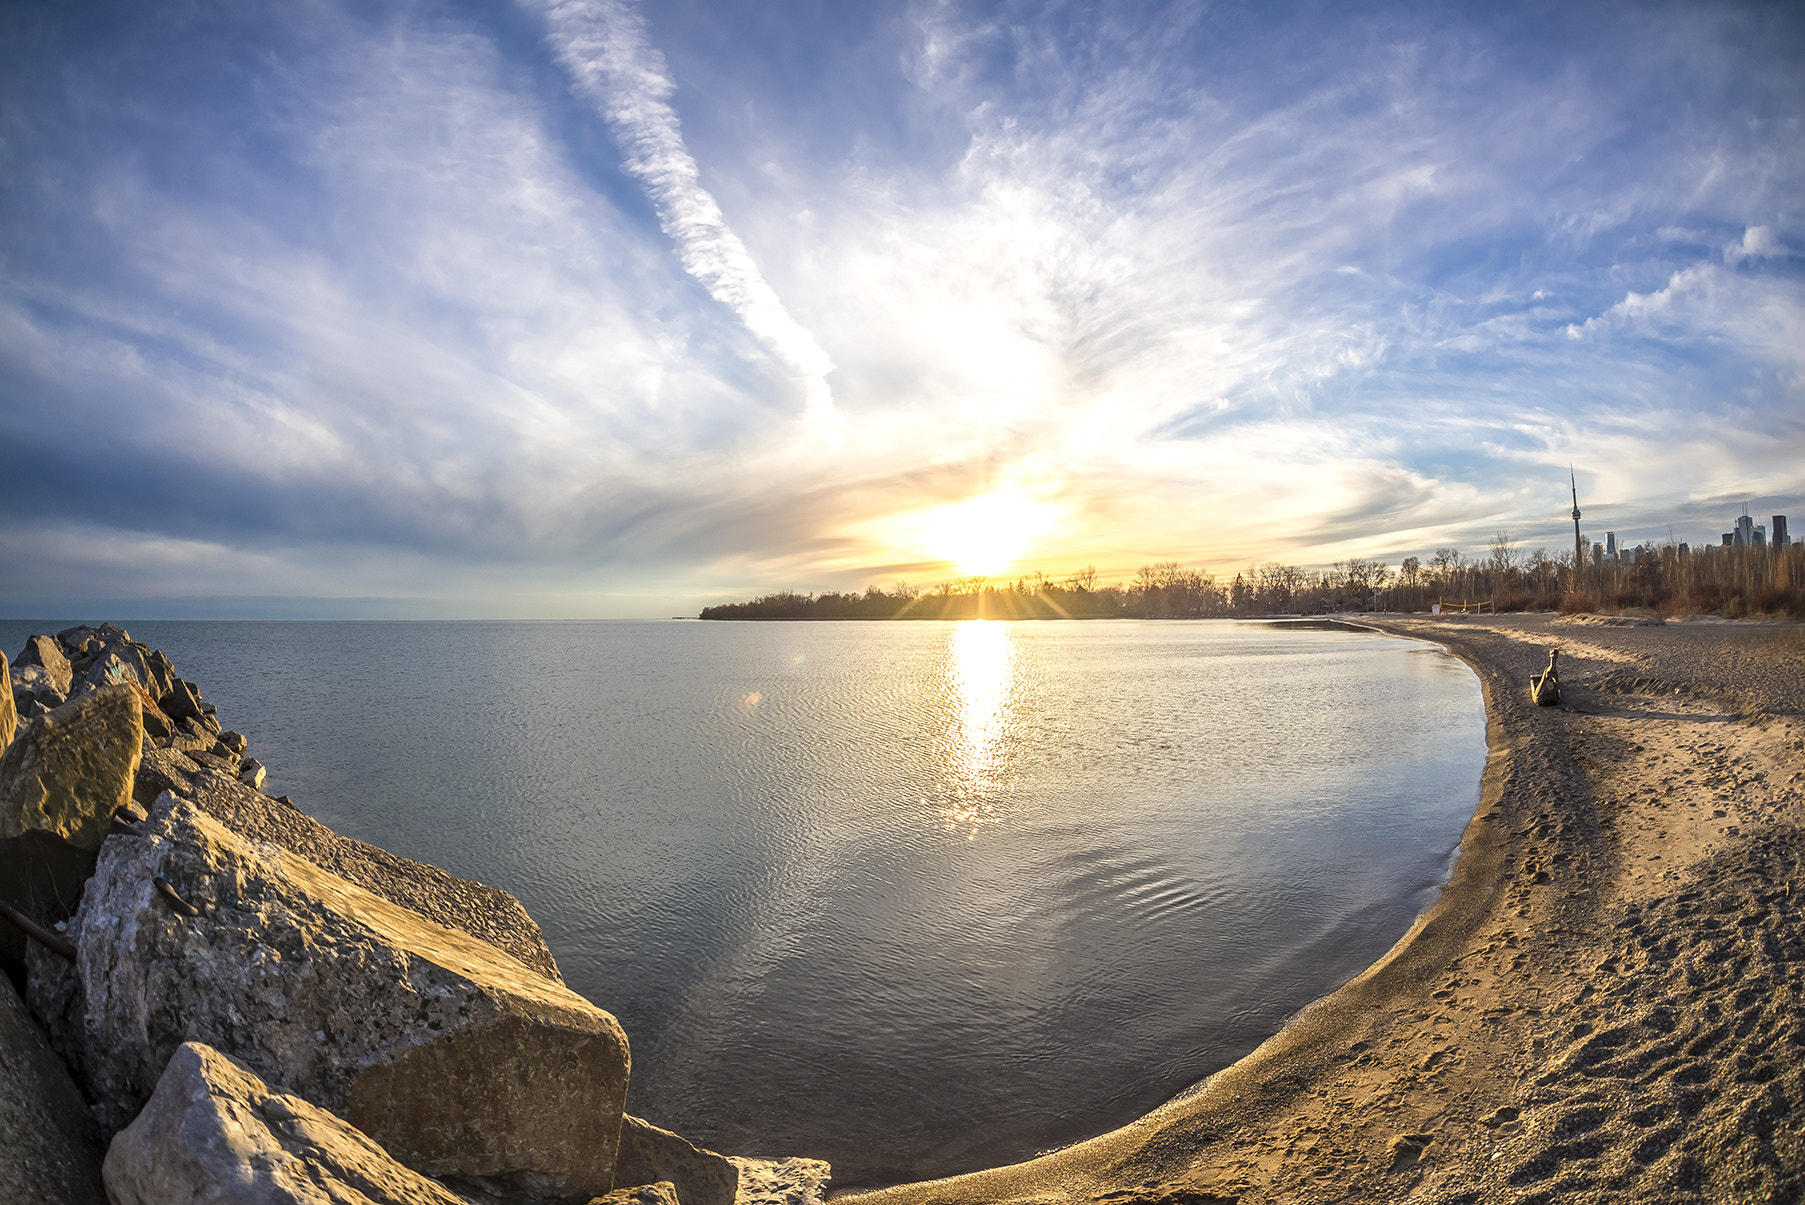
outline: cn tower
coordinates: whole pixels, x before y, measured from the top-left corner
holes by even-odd
[[[1580,529],[1581,512],[1577,502],[1576,482],[1570,465],[1570,486],[1572,490],[1573,506],[1571,513],[1575,529],[1575,572],[1576,578],[1583,570],[1582,547],[1582,539]]]

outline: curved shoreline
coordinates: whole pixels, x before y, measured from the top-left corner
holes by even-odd
[[[1805,1089],[1799,1033],[1780,1009],[1805,963],[1794,899],[1804,741],[1805,630],[1796,625],[1673,625],[1661,628],[1593,627],[1540,616],[1423,619],[1360,616],[1358,627],[1439,643],[1475,670],[1486,701],[1488,754],[1479,803],[1444,891],[1382,959],[1304,1012],[1246,1057],[1129,1125],[1022,1164],[834,1198],[863,1205],[1169,1201],[1495,1200],[1658,1191],[1677,1200],[1722,1199],[1758,1188],[1792,1193],[1805,1175]],[[1683,1050],[1716,1034],[1729,1012],[1743,1017],[1744,1048],[1727,1078]],[[1565,706],[1535,709],[1524,685],[1552,647],[1563,648]],[[1698,970],[1686,956],[1721,946],[1721,915],[1756,918],[1736,931],[1755,944]],[[1638,1067],[1616,1067],[1619,1047],[1638,1052]],[[1739,1081],[1750,1059],[1774,1074]],[[1717,983],[1711,969],[1735,965],[1735,980]],[[1745,999],[1752,974],[1768,1002]],[[1613,1018],[1614,1045],[1593,1048]],[[1787,893],[1762,898],[1778,877]]]

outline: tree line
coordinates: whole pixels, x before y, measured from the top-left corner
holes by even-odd
[[[774,593],[745,602],[705,607],[702,619],[1008,619],[1191,618],[1321,614],[1352,611],[1429,611],[1437,602],[1447,607],[1481,605],[1494,611],[1559,610],[1567,613],[1643,609],[1663,614],[1779,614],[1805,618],[1805,547],[1712,547],[1683,551],[1681,546],[1644,544],[1612,558],[1594,557],[1588,544],[1575,554],[1550,554],[1544,547],[1523,553],[1507,533],[1499,533],[1484,552],[1470,557],[1457,548],[1441,548],[1427,561],[1409,556],[1396,565],[1355,557],[1324,568],[1302,568],[1275,562],[1251,565],[1228,580],[1172,560],[1142,565],[1131,581],[1101,584],[1092,565],[1056,579],[1037,571],[1005,582],[981,576],[955,579],[925,589],[898,582],[888,590],[874,584],[862,592]]]

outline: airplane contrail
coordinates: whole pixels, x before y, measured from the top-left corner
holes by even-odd
[[[835,366],[811,333],[791,317],[738,236],[727,225],[716,199],[700,184],[697,164],[684,145],[678,115],[667,101],[676,89],[662,55],[647,39],[643,15],[624,0],[520,0],[527,7],[542,12],[549,28],[548,43],[579,91],[595,102],[623,153],[625,170],[641,181],[656,210],[663,230],[675,243],[683,267],[738,316],[750,332],[798,378],[805,395],[805,417],[822,427],[837,428],[838,418],[826,376]]]

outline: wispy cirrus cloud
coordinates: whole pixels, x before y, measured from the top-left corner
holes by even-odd
[[[792,318],[738,236],[728,226],[717,201],[701,183],[698,165],[685,146],[678,118],[669,101],[676,88],[657,49],[647,41],[644,20],[637,8],[624,0],[522,0],[545,15],[554,54],[581,91],[598,105],[623,152],[625,169],[644,184],[664,230],[676,244],[684,268],[742,320],[748,329],[794,373],[805,395],[806,416],[819,432],[838,439],[838,418],[826,378],[834,365],[812,334]]]

